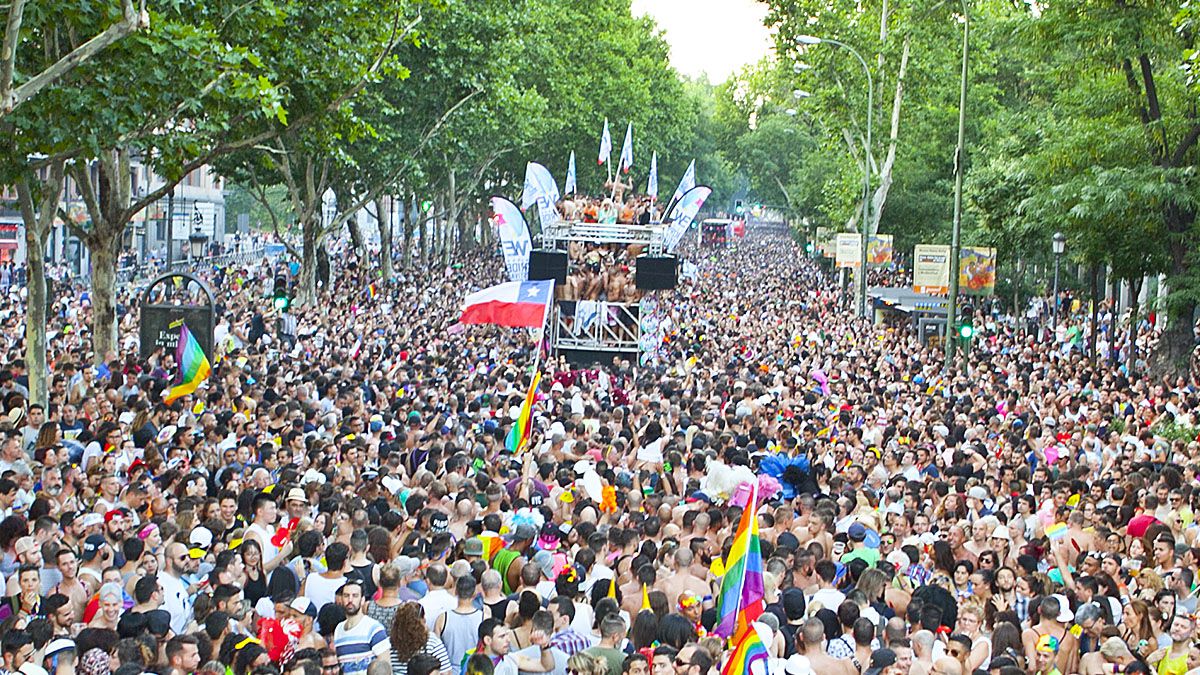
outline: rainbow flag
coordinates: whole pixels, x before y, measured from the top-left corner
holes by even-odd
[[[506,439],[506,447],[510,453],[516,454],[525,448],[530,439],[532,427],[532,408],[541,376],[540,372],[535,372],[531,385],[521,409],[518,419],[514,423]]]
[[[493,556],[504,546],[504,542],[500,536],[493,533],[484,533],[478,537],[484,545],[484,551],[483,560],[490,562]]]
[[[721,675],[751,675],[751,666],[757,660],[764,660],[764,669],[769,655],[766,648],[754,627],[747,626],[740,637],[735,643],[734,649],[725,665],[721,671]]]
[[[176,360],[180,368],[180,382],[171,388],[163,401],[168,404],[181,397],[195,392],[200,384],[211,375],[211,365],[198,342],[185,323],[182,323],[176,353]]]
[[[764,599],[763,562],[761,552],[757,519],[757,482],[752,484],[751,495],[740,520],[725,568],[718,604],[718,622],[713,632],[719,636],[744,638],[743,632],[751,630],[750,623],[758,618],[764,611]]]

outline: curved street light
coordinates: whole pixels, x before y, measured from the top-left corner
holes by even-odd
[[[867,246],[868,242],[870,207],[870,181],[872,150],[873,81],[869,66],[860,54],[850,46],[838,40],[808,35],[800,35],[795,38],[796,42],[803,45],[815,45],[827,43],[843,48],[852,54],[862,66],[867,80],[868,94],[866,124],[865,152],[863,160],[864,172],[863,200],[860,233],[861,244],[860,267],[857,282],[857,308],[859,317],[867,318]]]

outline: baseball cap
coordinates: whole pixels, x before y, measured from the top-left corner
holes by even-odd
[[[14,546],[14,551],[18,556],[29,552],[36,548],[36,544],[33,538],[28,536],[18,538]]]
[[[415,572],[419,566],[419,562],[415,557],[400,555],[392,562],[399,571],[401,577],[409,576]]]
[[[194,559],[202,558],[207,552],[212,544],[213,536],[212,532],[206,528],[201,526],[193,529],[189,536],[189,555]]]
[[[1060,594],[1053,594],[1049,596],[1054,598],[1058,601],[1060,609],[1059,614],[1056,620],[1061,623],[1068,624],[1074,620],[1074,614],[1070,608],[1070,604],[1065,596]]]
[[[892,650],[887,648],[884,648],[873,651],[868,669],[865,671],[865,675],[879,675],[888,667],[896,664],[896,653]]]
[[[465,540],[463,544],[463,554],[467,556],[484,556],[484,548],[482,540],[477,537],[472,537]]]
[[[848,535],[850,539],[857,542],[861,542],[865,540],[867,531],[866,527],[862,523],[855,523],[851,524],[848,530]]]
[[[308,597],[299,596],[292,600],[288,607],[300,613],[315,619],[318,613],[315,605]]]
[[[532,524],[522,523],[511,532],[505,535],[505,539],[511,542],[533,540],[537,535],[537,530]]]
[[[85,528],[103,524],[104,522],[104,517],[100,514],[92,512],[83,516],[82,521],[82,526]]]
[[[93,560],[106,542],[102,535],[95,534],[89,536],[84,540],[81,558],[86,561]],[[93,514],[98,516],[100,514]]]

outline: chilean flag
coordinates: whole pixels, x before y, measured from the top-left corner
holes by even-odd
[[[472,293],[466,297],[465,306],[459,321],[463,324],[488,324],[512,327],[538,328],[543,326],[553,295],[554,280],[516,281],[504,283]]]

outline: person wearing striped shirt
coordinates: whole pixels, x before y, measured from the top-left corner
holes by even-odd
[[[380,623],[362,612],[364,599],[362,580],[351,578],[341,588],[343,606],[347,619],[336,626],[333,645],[344,675],[363,675],[375,660],[387,663],[390,650],[390,645],[387,632]]]

